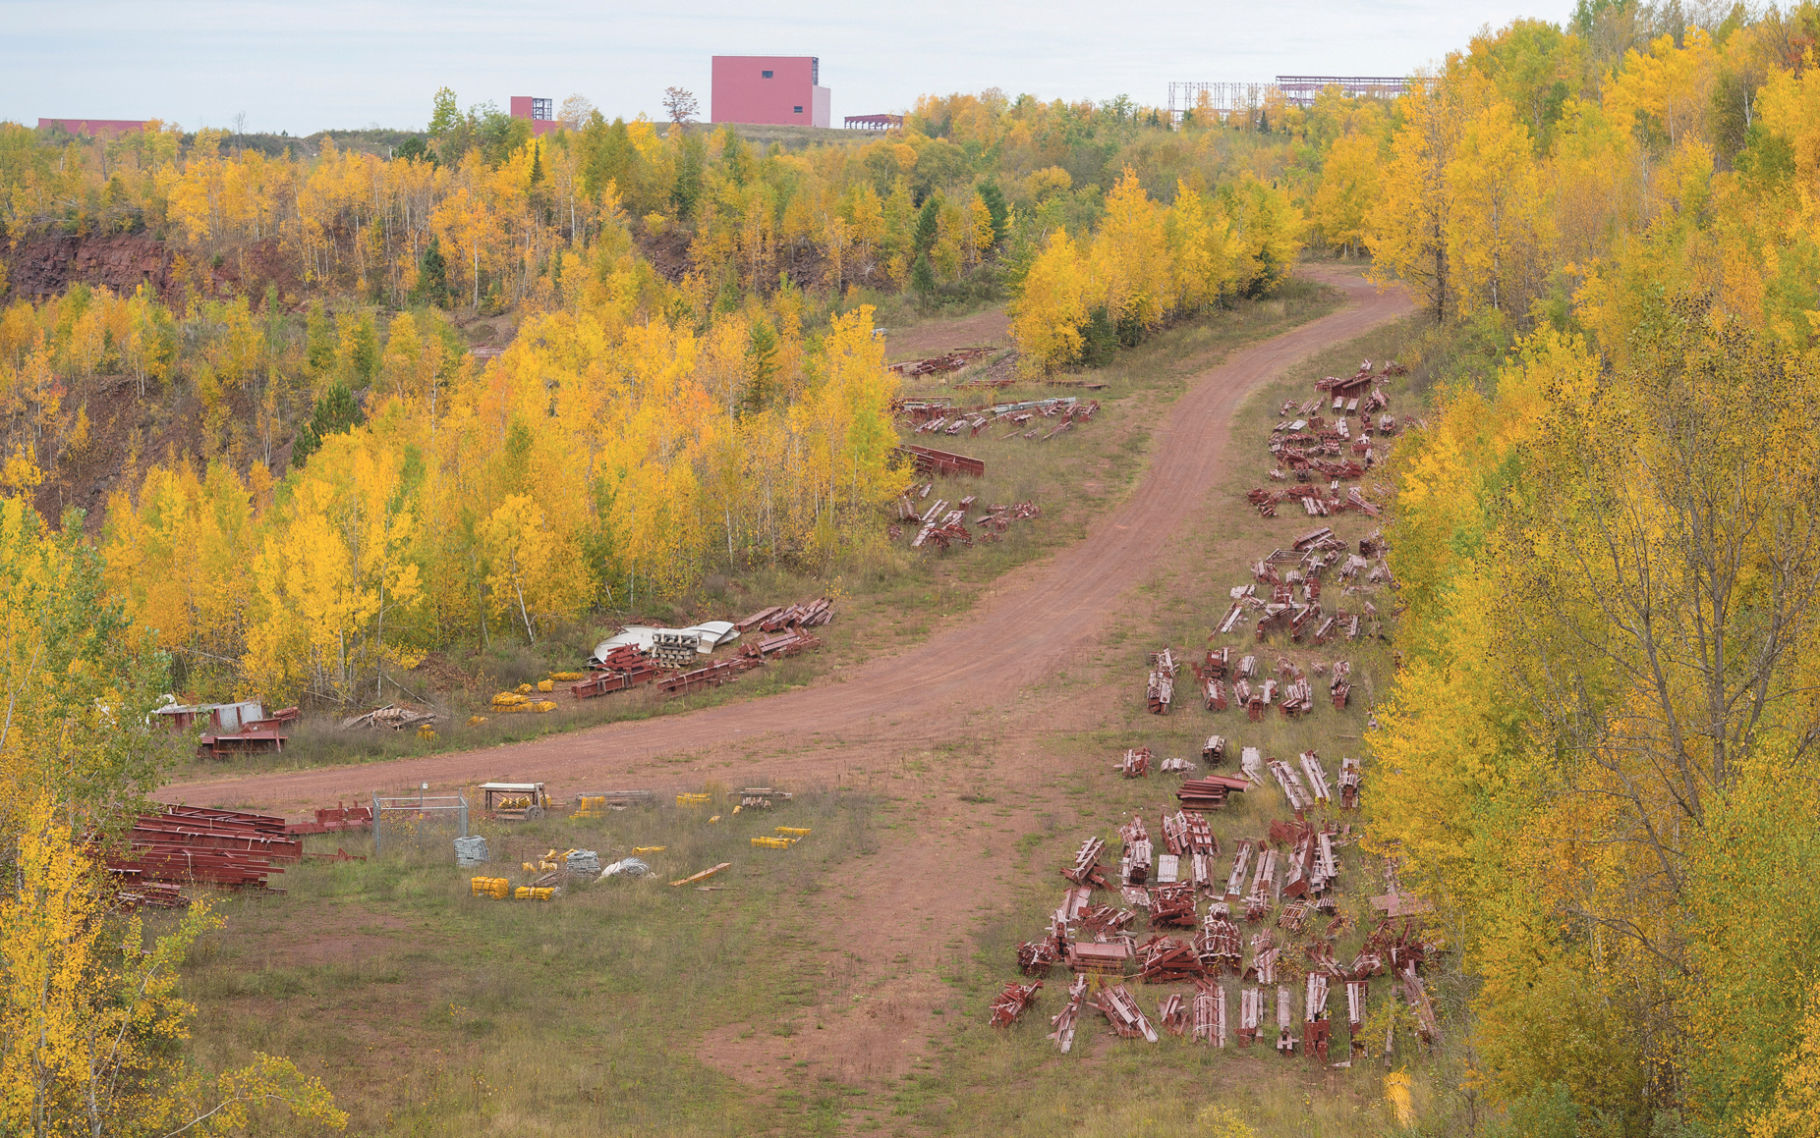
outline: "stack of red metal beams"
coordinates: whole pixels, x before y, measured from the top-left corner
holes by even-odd
[[[1205,970],[1197,954],[1190,944],[1173,938],[1158,936],[1149,939],[1138,947],[1139,979],[1146,983],[1175,983],[1199,978],[1205,975]]]
[[[760,665],[763,658],[755,656],[738,655],[702,667],[668,676],[658,682],[659,690],[668,693],[682,693],[726,683],[740,674]]]
[[[591,665],[595,672],[593,676],[570,687],[571,694],[578,699],[592,698],[615,692],[623,691],[656,680],[662,670],[657,662],[635,645],[623,644],[612,649],[605,658]]]
[[[1229,793],[1234,791],[1243,792],[1249,783],[1243,778],[1218,775],[1211,775],[1185,781],[1176,789],[1176,795],[1183,809],[1189,811],[1206,811],[1223,806]]]
[[[139,816],[129,835],[130,855],[108,861],[110,870],[131,882],[203,883],[212,885],[266,887],[268,874],[283,871],[280,862],[297,862],[302,856],[302,842],[287,837],[283,819],[241,812],[169,805],[159,813]]]
[[[980,477],[984,476],[985,466],[982,460],[925,447],[905,444],[897,448],[899,453],[911,459],[918,473],[928,476],[947,474],[964,474]]]
[[[1195,898],[1194,886],[1189,882],[1156,885],[1152,890],[1151,921],[1152,927],[1193,927],[1196,923]]]

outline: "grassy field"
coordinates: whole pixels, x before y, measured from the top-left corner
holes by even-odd
[[[551,904],[473,899],[441,832],[370,862],[305,863],[280,878],[284,896],[224,898],[228,927],[208,940],[189,977],[199,1009],[195,1050],[205,1063],[226,1065],[256,1048],[286,1055],[327,1080],[361,1135],[951,1133],[1122,1135],[1225,1133],[1348,1135],[1462,1132],[1468,1107],[1436,1089],[1459,1081],[1458,1044],[1425,1050],[1402,1019],[1386,1056],[1382,1010],[1364,1035],[1374,1044],[1345,1070],[1278,1058],[1267,1044],[1218,1052],[1165,1035],[1156,1047],[1107,1038],[1097,1012],[1083,1014],[1074,1054],[1061,1057],[1044,1037],[1067,983],[1058,971],[1023,1022],[1007,1033],[984,1025],[988,1000],[1015,973],[1014,946],[1041,933],[1076,845],[1089,833],[1110,839],[1134,811],[1151,822],[1169,799],[1167,776],[1127,782],[1110,769],[1124,747],[1148,744],[1159,758],[1196,753],[1210,731],[1227,735],[1231,765],[1244,744],[1284,757],[1316,746],[1334,774],[1342,754],[1356,754],[1370,699],[1390,675],[1387,645],[1335,643],[1325,655],[1354,661],[1354,705],[1342,714],[1324,703],[1302,721],[1208,713],[1187,697],[1164,719],[1141,710],[1146,652],[1203,644],[1250,559],[1307,528],[1298,518],[1259,519],[1241,500],[1266,465],[1262,441],[1285,393],[1304,394],[1308,380],[1419,345],[1430,355],[1403,384],[1425,390],[1449,366],[1452,349],[1405,325],[1335,349],[1247,403],[1233,429],[1241,458],[1231,482],[1170,551],[1166,569],[1136,597],[1121,633],[1054,682],[1055,700],[1091,706],[1093,714],[1013,733],[958,724],[954,741],[911,754],[866,756],[874,775],[858,786],[804,796],[772,813],[722,816],[665,805],[596,818],[485,825],[501,873],[550,848],[591,847],[606,857],[653,844],[657,879],[579,887]],[[1354,920],[1337,953],[1347,959],[1370,922],[1363,902],[1383,881],[1351,845],[1343,851],[1341,906]],[[1242,797],[1211,821],[1225,849],[1284,813],[1274,787]],[[968,576],[991,568],[958,555],[940,563],[953,580],[917,586],[964,605]],[[842,1070],[827,1054],[880,1045],[853,1025],[887,1023],[878,1069]],[[1384,1092],[1387,1073],[1409,1073],[1418,1126],[1400,1127]],[[748,839],[781,824],[810,827],[810,837],[788,851],[754,850]],[[1107,495],[1130,480],[1142,441],[1107,455]],[[723,860],[736,863],[702,890],[663,883]],[[1433,985],[1443,1009],[1459,1006],[1462,983],[1443,974]],[[327,837],[312,847],[366,852],[368,843]],[[1374,524],[1350,514],[1334,528],[1351,537]],[[1137,987],[1145,1011],[1153,1011],[1164,990]],[[1144,399],[1165,399],[1171,381],[1160,378]],[[1335,1060],[1344,1058],[1344,1022],[1335,1029]],[[1045,777],[1025,777],[1034,754]]]
[[[195,1051],[206,1064],[261,1050],[288,1056],[327,1080],[352,1118],[352,1134],[744,1134],[777,1126],[822,1133],[840,1105],[804,1095],[757,1103],[692,1053],[699,1032],[728,1024],[787,1045],[787,1018],[797,1007],[842,995],[820,982],[811,922],[815,899],[836,884],[841,866],[874,850],[869,803],[853,797],[807,796],[773,812],[747,812],[710,823],[710,811],[659,805],[588,820],[564,819],[517,825],[481,824],[497,864],[474,872],[454,867],[445,832],[426,829],[413,841],[366,862],[307,862],[283,875],[283,896],[225,898],[229,930],[209,941],[189,970],[188,991],[201,1007]],[[574,887],[553,904],[470,897],[471,874],[519,873],[516,862],[579,845],[613,857],[654,844],[652,877]],[[754,850],[748,840],[781,824],[810,828],[813,833],[790,850]],[[730,859],[737,865],[698,887],[671,888],[666,882]],[[366,855],[372,841],[316,838],[311,845]]]
[[[1337,294],[1323,286],[1296,279],[1274,298],[1240,303],[1163,332],[1088,377],[1102,389],[1024,382],[1002,390],[956,390],[940,378],[907,383],[906,397],[947,396],[966,403],[1008,402],[1052,395],[1076,395],[1102,402],[1095,419],[1051,441],[1000,438],[1002,431],[988,430],[976,438],[916,437],[917,442],[982,458],[988,471],[982,479],[938,479],[930,500],[977,494],[981,504],[1032,501],[1043,511],[1039,519],[1016,523],[998,540],[945,551],[909,549],[909,538],[886,539],[886,519],[851,554],[824,565],[711,573],[690,596],[646,604],[595,624],[559,629],[536,647],[504,642],[471,660],[432,659],[399,679],[403,687],[442,715],[435,737],[339,729],[339,712],[308,715],[283,754],[237,761],[272,770],[298,769],[486,747],[614,721],[683,712],[718,703],[762,697],[924,637],[938,622],[970,608],[984,584],[1037,557],[1079,540],[1091,518],[1126,492],[1143,465],[1151,424],[1193,377],[1234,350],[1323,315],[1337,307]],[[592,646],[623,623],[689,624],[706,619],[735,619],[760,608],[826,594],[838,598],[839,618],[823,630],[824,650],[757,670],[722,688],[673,700],[649,689],[577,702],[558,684],[558,711],[542,715],[497,715],[487,705],[494,692],[581,666]],[[219,764],[190,760],[171,773],[174,782],[220,774]],[[947,380],[961,381],[992,366],[990,360]]]

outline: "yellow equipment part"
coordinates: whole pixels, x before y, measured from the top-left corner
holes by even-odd
[[[538,872],[537,864],[529,861],[521,862],[521,867],[522,871],[528,874],[532,874]]]
[[[784,837],[762,836],[754,836],[750,840],[751,845],[762,848],[779,849],[788,849],[796,839]]]
[[[560,671],[550,673],[550,679],[554,681],[567,682],[572,682],[584,679],[584,673],[571,671]]]
[[[709,823],[718,823],[721,819],[721,815],[715,814],[708,819]]]
[[[480,876],[474,876],[470,880],[471,896],[488,896],[498,899],[505,899],[508,895],[510,884],[509,879]]]
[[[657,845],[653,846],[648,846],[634,847],[631,851],[633,855],[640,855],[658,852],[663,852],[668,848],[663,845]]]
[[[543,887],[519,886],[514,891],[513,896],[519,900],[526,900],[549,901],[553,899],[554,893],[554,887]]]
[[[812,832],[810,828],[806,828],[785,826],[779,826],[775,828],[777,833],[785,835],[793,836],[798,838],[807,836]]]
[[[522,683],[514,690],[521,695],[528,695],[533,689],[531,684],[527,683]]]
[[[680,807],[690,807],[705,806],[710,800],[710,795],[706,793],[681,793],[676,796],[676,805]]]
[[[555,683],[554,679],[545,679],[537,683],[536,687],[539,692],[549,693],[554,691]]]

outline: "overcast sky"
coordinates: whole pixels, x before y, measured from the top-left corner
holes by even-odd
[[[422,128],[439,86],[454,88],[463,106],[491,99],[504,109],[511,95],[587,96],[609,116],[659,115],[662,90],[673,83],[693,89],[706,112],[712,54],[819,55],[823,84],[832,88],[833,116],[902,111],[920,94],[1000,88],[1011,94],[1097,100],[1125,94],[1143,105],[1164,105],[1170,80],[1266,80],[1278,74],[1404,74],[1464,45],[1476,30],[1524,15],[1563,21],[1572,0],[1248,0],[1148,5],[1097,1],[802,0],[792,5],[751,0],[697,0],[671,7],[598,0],[478,3],[460,0],[0,0],[0,118],[34,124],[38,117],[159,118],[189,127],[228,126],[243,112],[248,130],[301,132],[372,126]]]

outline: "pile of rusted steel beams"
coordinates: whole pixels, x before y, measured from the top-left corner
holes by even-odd
[[[733,623],[734,630],[743,635],[765,634],[745,641],[740,653],[695,667],[699,652],[695,638],[679,633],[658,633],[649,652],[631,644],[619,644],[590,665],[595,674],[569,687],[576,699],[592,698],[655,682],[663,693],[684,693],[722,684],[768,660],[786,657],[821,646],[821,640],[806,630],[829,624],[834,618],[833,601],[824,597],[785,606],[769,606]]]
[[[991,349],[987,347],[968,347],[954,350],[937,356],[889,364],[887,369],[907,378],[946,373],[956,371],[985,356]]]
[[[108,868],[129,891],[146,882],[265,888],[269,874],[282,872],[283,863],[294,863],[303,857],[302,841],[288,835],[284,819],[242,812],[183,806],[166,806],[157,813],[139,815],[128,835],[128,854],[108,859]]]
[[[1099,409],[1099,402],[1071,397],[1052,397],[1018,402],[961,407],[948,400],[901,400],[894,404],[894,410],[900,418],[907,420],[914,434],[975,437],[989,427],[1010,426],[1012,430],[998,437],[1046,440],[1055,437],[1092,418]]]
[[[984,477],[985,465],[982,460],[917,445],[903,444],[897,448],[898,452],[911,460],[917,472],[925,476],[948,475],[968,475],[976,477]]]
[[[780,632],[792,629],[810,629],[830,623],[834,618],[833,602],[826,597],[787,606],[770,606],[734,623],[735,629],[743,634],[758,630],[766,632]]]

